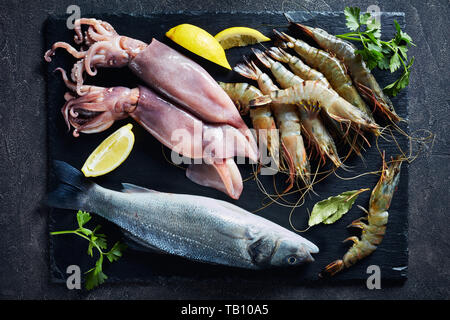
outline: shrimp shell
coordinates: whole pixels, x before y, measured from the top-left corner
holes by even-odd
[[[336,166],[342,165],[341,161],[340,161],[334,141],[321,121],[318,117],[318,110],[313,111],[310,106],[306,106],[302,103],[299,107],[300,118],[303,131],[308,138],[309,142],[313,144],[325,164],[325,154],[329,157]],[[259,50],[253,50],[258,59],[267,67],[270,68],[276,79],[284,89],[289,87],[302,84],[304,80],[287,69],[279,62],[273,60]]]
[[[325,76],[320,72],[312,68],[306,64],[299,58],[288,53],[281,48],[277,47],[271,47],[267,52],[272,58],[281,62],[287,63],[293,73],[305,80],[319,80],[323,82],[325,86],[330,87],[331,86]]]
[[[316,152],[320,155],[322,161],[325,163],[325,155],[331,160],[336,167],[339,167],[343,165],[339,157],[335,143],[322,121],[320,120],[318,112],[309,111],[304,108],[299,108],[299,112],[302,123],[303,130],[306,134],[305,135],[310,142],[316,148]]]
[[[231,83],[217,82],[220,86],[229,96],[235,104],[242,115],[249,113],[252,121],[253,127],[257,132],[257,137],[259,141],[261,152],[261,145],[266,146],[269,152],[269,154],[275,162],[276,168],[279,168],[279,141],[275,123],[270,107],[270,105],[265,105],[253,108],[250,111],[249,102],[253,99],[263,95],[259,89],[247,83]]]
[[[341,59],[347,68],[355,84],[361,95],[365,98],[367,102],[372,104],[377,107],[390,119],[394,121],[402,120],[395,111],[392,103],[388,96],[385,94],[360,55],[355,53],[357,49],[354,45],[347,41],[336,37],[319,28],[314,28],[290,21],[293,25],[297,27],[309,36],[314,39],[319,46],[325,50],[336,55],[340,59]]]
[[[355,236],[347,238],[343,241],[351,240],[354,243],[341,260],[337,260],[326,266],[319,276],[324,277],[328,277],[332,276],[346,268],[350,267],[360,260],[371,254],[382,241],[385,233],[388,220],[388,210],[390,206],[393,195],[399,183],[400,171],[402,162],[399,156],[394,159],[388,168],[386,164],[383,152],[383,164],[381,177],[372,192],[369,202],[369,210],[366,217],[362,217],[352,222],[348,227],[356,227],[362,229],[361,240]],[[362,222],[363,218],[367,220],[367,224]]]
[[[283,151],[283,155],[287,161],[290,174],[291,185],[286,190],[290,189],[293,183],[293,178],[294,172],[301,178],[306,185],[310,185],[310,166],[301,133],[300,119],[297,113],[297,108],[294,104],[272,103],[271,107],[276,119],[281,136]],[[239,64],[233,69],[245,77],[256,80],[262,93],[267,94],[274,90],[280,89],[274,84],[272,80],[267,74],[262,72],[253,62],[246,61],[246,64]],[[263,97],[262,96],[252,100],[253,101]]]
[[[351,126],[358,132],[362,129],[370,130],[376,135],[380,135],[379,127],[371,118],[334,92],[323,85],[321,81],[316,80],[314,81],[308,80],[299,85],[293,86],[286,89],[273,91],[268,95],[254,99],[249,103],[252,105],[261,105],[271,102],[275,103],[298,104],[305,102],[311,105],[318,103],[318,106],[324,109],[331,118],[339,122],[347,123]]]
[[[325,51],[315,48],[303,41],[294,38],[284,33],[281,33],[276,30],[273,30],[278,37],[287,42],[287,45],[292,48],[304,59],[307,64],[323,73],[335,91],[346,100],[358,108],[373,120],[371,112],[363,100],[354,86],[350,77],[347,73],[345,65],[338,59]]]

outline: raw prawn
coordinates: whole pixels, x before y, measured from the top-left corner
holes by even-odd
[[[260,146],[261,161],[263,160],[261,148],[267,147],[269,154],[274,161],[277,169],[279,166],[279,140],[274,119],[269,105],[260,106],[250,109],[249,102],[255,98],[263,95],[259,89],[247,83],[230,83],[218,82],[221,87],[230,97],[240,111],[242,115],[249,113],[252,121],[253,127],[257,132],[257,136]]]
[[[333,54],[338,58],[342,60],[361,95],[365,98],[367,102],[371,104],[382,112],[392,121],[402,120],[395,111],[392,103],[388,96],[385,94],[360,55],[355,53],[357,49],[354,45],[347,41],[336,37],[319,28],[314,28],[290,21],[293,25],[297,27],[309,36],[314,39],[317,44],[322,48]]]
[[[287,190],[291,188],[293,184],[295,173],[303,180],[306,185],[310,185],[310,166],[301,133],[300,119],[297,113],[297,107],[293,104],[278,103],[276,102],[271,104],[280,133],[282,142],[283,154],[287,162],[291,182]],[[253,62],[246,61],[246,64],[239,64],[233,69],[243,76],[257,81],[260,91],[267,94],[275,90],[279,89],[273,82],[271,78],[267,74],[262,72]],[[252,100],[253,101],[266,96],[263,96]],[[259,105],[264,105],[264,102]]]
[[[281,48],[279,47],[272,47],[266,52],[274,59],[288,64],[292,72],[304,80],[319,80],[329,89],[333,90],[325,76],[320,72],[310,67],[306,64],[298,57],[290,54]],[[331,119],[325,112],[321,112],[322,116],[327,118],[339,141],[343,140],[347,144],[360,156],[360,153],[358,148],[349,136],[345,134],[342,129],[335,120]],[[313,116],[309,113],[305,114],[302,110],[302,122],[303,120],[303,116]],[[338,164],[337,157],[333,157],[332,160],[336,165]],[[317,127],[316,132],[324,132],[321,127]],[[325,134],[322,138],[329,139]],[[324,143],[323,146],[327,146],[329,144]],[[323,129],[327,126],[322,125]],[[285,43],[282,44],[287,47]]]
[[[60,42],[55,43],[45,54],[45,59],[49,61],[57,48],[64,48],[76,58],[81,60],[75,63],[71,79],[77,83],[76,90],[79,96],[84,94],[81,89],[84,71],[93,77],[96,73],[96,68],[101,67],[115,68],[127,66],[149,86],[172,101],[188,110],[200,119],[210,123],[228,124],[240,130],[246,137],[254,152],[257,152],[257,145],[255,139],[236,109],[232,101],[205,69],[190,59],[155,39],[148,45],[142,41],[119,35],[110,24],[100,20],[83,18],[75,21],[75,42],[79,44],[83,43],[89,48],[85,51],[77,51],[67,44]],[[81,29],[81,25],[89,25],[88,29],[83,37]]]
[[[324,86],[322,82],[317,80],[314,81],[308,80],[299,85],[293,86],[286,89],[273,91],[268,95],[251,100],[251,106],[261,105],[272,102],[275,103],[298,104],[305,102],[311,105],[318,103],[318,107],[324,109],[331,118],[339,122],[345,123],[354,128],[356,132],[360,133],[361,129],[372,131],[376,135],[380,135],[380,127],[369,117],[333,91]]]
[[[362,235],[360,240],[355,236],[347,238],[345,241],[350,240],[354,243],[341,260],[337,260],[327,265],[320,274],[321,277],[327,277],[332,276],[346,268],[348,268],[372,253],[382,241],[385,233],[388,220],[388,212],[393,196],[398,184],[400,175],[401,163],[400,157],[396,158],[389,167],[386,165],[383,152],[383,164],[381,177],[377,184],[373,190],[369,202],[369,211],[366,211],[367,217],[360,218],[352,222],[348,227],[356,227],[362,229]],[[367,224],[362,222],[363,219],[368,220]]]
[[[324,164],[325,162],[325,154],[338,167],[342,165],[342,163],[339,158],[336,146],[332,138],[318,116],[319,110],[318,110],[307,105],[301,104],[299,107],[299,112],[301,120],[301,125],[310,143],[315,147]],[[260,50],[254,49],[254,52],[257,57],[266,67],[270,69],[278,82],[284,88],[302,84],[304,80],[287,69],[281,63],[270,58]]]
[[[293,73],[305,80],[319,80],[323,82],[326,87],[331,87],[328,81],[324,75],[320,72],[312,68],[306,64],[299,58],[296,56],[292,55],[285,51],[281,48],[277,47],[271,47],[267,52],[272,58],[281,62],[287,63]]]
[[[305,42],[290,36],[285,33],[281,33],[276,30],[273,30],[276,35],[284,41],[286,41],[288,46],[294,49],[307,64],[324,74],[334,90],[346,100],[366,114],[366,116],[373,120],[371,112],[353,85],[350,77],[347,73],[345,66],[339,59],[324,51],[311,46]]]
[[[227,83],[218,81],[218,85],[226,92],[233,102],[239,111],[241,115],[247,115],[250,110],[249,102],[255,98],[263,95],[259,89],[247,83]]]

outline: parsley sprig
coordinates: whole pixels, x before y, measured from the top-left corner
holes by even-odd
[[[394,82],[386,86],[384,90],[387,94],[394,96],[409,84],[410,70],[415,58],[413,57],[408,61],[407,53],[409,46],[415,46],[410,36],[401,30],[400,26],[396,20],[393,21],[397,32],[394,38],[388,41],[381,40],[381,26],[379,21],[371,16],[368,12],[361,14],[360,9],[356,7],[346,7],[344,11],[346,19],[346,26],[352,31],[348,33],[337,35],[337,37],[348,40],[362,42],[363,49],[354,51],[361,55],[370,70],[377,67],[383,70],[388,70],[392,73],[402,67],[403,71],[400,77]]]
[[[88,291],[103,283],[108,278],[106,274],[103,273],[103,263],[105,255],[109,262],[111,263],[119,259],[122,255],[123,251],[127,246],[117,241],[109,251],[103,251],[107,249],[107,244],[106,235],[98,233],[96,232],[102,227],[98,225],[92,230],[85,228],[84,225],[92,218],[89,212],[79,210],[77,213],[78,228],[74,230],[70,230],[51,232],[50,235],[73,234],[77,235],[89,241],[88,249],[87,252],[89,256],[93,257],[94,253],[93,251],[94,247],[98,251],[99,255],[94,267],[85,272],[85,287]]]

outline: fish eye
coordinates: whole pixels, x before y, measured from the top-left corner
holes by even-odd
[[[291,257],[290,255],[287,259],[287,262],[290,264],[295,264],[297,261],[297,257],[293,255]]]

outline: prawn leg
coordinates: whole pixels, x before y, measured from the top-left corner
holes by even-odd
[[[293,104],[277,103],[273,103],[270,105],[274,115],[279,129],[284,152],[290,153],[283,156],[283,159],[288,159],[287,164],[290,173],[295,172],[307,186],[310,184],[310,166],[301,134],[300,118],[296,112],[297,107]],[[273,82],[271,78],[267,74],[262,72],[253,62],[246,61],[246,64],[239,64],[233,69],[245,77],[256,80],[260,89],[263,94],[267,94],[275,90],[279,89]],[[250,101],[264,97],[262,96]]]
[[[306,106],[302,103],[298,105],[298,110],[300,115],[301,125],[304,132],[308,138],[309,142],[313,144],[325,164],[325,154],[329,157],[336,166],[342,165],[341,161],[340,161],[334,141],[321,121],[317,116],[317,111],[308,111],[307,108],[314,108],[314,106]],[[277,80],[283,88],[288,88],[297,85],[302,85],[304,80],[290,71],[279,62],[273,60],[260,50],[254,49],[254,52],[257,57],[265,66],[271,70]]]
[[[357,227],[363,230],[360,240],[356,236],[347,238],[343,241],[349,240],[353,241],[353,245],[347,252],[341,260],[337,260],[327,265],[319,275],[321,277],[330,277],[343,270],[350,267],[376,250],[377,246],[381,243],[386,231],[386,227],[388,220],[388,210],[390,206],[393,195],[399,183],[401,164],[400,156],[396,157],[388,167],[385,161],[383,152],[383,163],[381,176],[376,186],[372,191],[369,203],[369,208],[367,217],[360,218],[352,222],[351,227]],[[361,222],[363,218],[367,218],[368,224]]]

